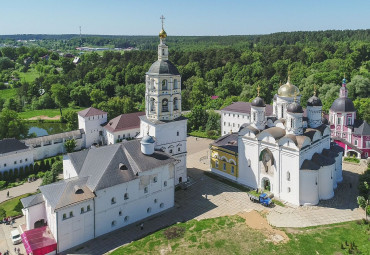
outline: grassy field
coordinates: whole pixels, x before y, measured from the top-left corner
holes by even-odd
[[[15,97],[17,93],[16,89],[14,88],[9,88],[11,89],[6,89],[0,90],[0,98],[6,99],[8,98]]]
[[[17,197],[11,199],[4,202],[0,203],[0,209],[4,209],[7,217],[12,216],[12,217],[15,216],[22,214],[22,213],[21,209],[24,207],[21,204],[20,199],[32,195],[30,194],[24,194],[24,195]]]
[[[350,242],[355,241],[355,245],[362,254],[370,254],[369,229],[369,225],[359,224],[352,222],[308,228],[298,229],[291,229],[285,230],[290,239],[287,243],[275,244],[271,242],[267,242],[265,236],[260,232],[250,228],[245,224],[244,219],[238,216],[230,216],[198,221],[194,220],[185,223],[181,223],[171,226],[184,231],[178,231],[179,237],[171,239],[167,238],[169,231],[168,229],[161,230],[142,239],[138,240],[118,249],[111,253],[115,255],[122,254],[259,254],[305,254],[309,255],[314,254],[349,254],[348,250],[350,246]]]
[[[30,83],[34,81],[34,80],[40,76],[39,72],[36,70],[32,68],[30,68],[26,73],[20,72],[19,73],[20,81],[24,81]]]
[[[61,114],[59,109],[43,109],[41,110],[35,110],[24,112],[20,112],[19,115],[22,118],[26,119],[34,117],[43,115],[46,116],[51,117],[51,118]],[[82,109],[84,108],[62,108],[63,112],[65,112],[69,110],[73,110],[77,111]]]

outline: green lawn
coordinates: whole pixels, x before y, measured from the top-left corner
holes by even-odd
[[[23,81],[30,83],[34,81],[34,80],[40,76],[39,72],[36,70],[32,68],[30,68],[26,73],[20,72],[19,71],[20,81],[24,82]]]
[[[44,115],[50,117],[54,117],[61,114],[59,109],[43,109],[41,110],[35,110],[24,112],[20,112],[19,115],[22,118],[26,119],[38,116]],[[80,110],[84,108],[62,108],[63,112],[65,112],[69,110]]]
[[[6,214],[7,217],[12,216],[12,217],[15,216],[22,214],[21,208],[22,210],[23,206],[21,204],[20,199],[28,196],[33,195],[28,193],[21,196],[16,197],[1,203],[0,204],[0,210],[3,209],[5,210]]]
[[[348,254],[350,242],[355,241],[355,244],[362,253],[360,254],[370,254],[369,229],[369,225],[359,224],[352,222],[315,227],[298,229],[290,229],[287,233],[290,239],[287,243],[274,244],[266,241],[266,237],[260,232],[250,228],[245,224],[244,219],[238,216],[231,216],[200,220],[202,221],[192,220],[187,222],[173,225],[180,229],[186,230],[179,238],[169,239],[164,235],[166,230],[161,230],[118,249],[111,253],[115,255],[122,254],[257,254],[305,254],[309,255],[314,254]],[[348,246],[344,245],[347,240]],[[345,249],[341,248],[341,243]]]
[[[15,97],[17,93],[16,88],[9,88],[11,89],[6,89],[0,90],[0,98],[4,98],[5,99]]]

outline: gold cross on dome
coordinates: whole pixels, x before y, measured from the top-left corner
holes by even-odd
[[[314,83],[314,96],[316,96],[316,85]]]
[[[259,98],[260,94],[260,86],[258,84],[257,91],[257,95]]]
[[[161,19],[162,27],[163,30],[164,28],[164,20],[165,18],[162,14],[160,18]]]

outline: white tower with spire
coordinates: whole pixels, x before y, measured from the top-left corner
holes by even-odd
[[[286,121],[286,131],[288,134],[301,135],[303,134],[303,109],[301,105],[297,102],[297,94],[295,94],[294,102],[288,105],[287,107],[287,111],[286,116],[287,114]]]
[[[168,59],[168,47],[165,43],[167,35],[164,29],[164,18],[162,14],[161,18],[162,22],[162,29],[159,34],[160,42],[158,46],[158,60],[153,63],[146,74],[145,109],[146,115],[140,117],[141,121],[140,128],[140,138],[149,135],[155,138],[156,143],[154,148],[162,150],[180,161],[175,168],[175,184],[187,181],[186,155],[187,155],[186,141],[187,137],[187,119],[181,116],[181,76],[177,68]]]
[[[322,103],[320,99],[316,96],[316,88],[314,88],[314,95],[310,98],[308,99],[307,104],[307,109],[306,107],[308,122],[308,126],[311,128],[316,128],[322,125]]]
[[[258,93],[257,97],[251,102],[251,124],[253,127],[258,129],[261,130],[265,129],[266,124],[266,120],[265,111],[266,106],[263,99],[259,97],[259,95],[260,87],[257,88]]]

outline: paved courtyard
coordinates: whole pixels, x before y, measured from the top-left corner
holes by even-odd
[[[307,207],[292,207],[288,206],[284,207],[276,206],[271,208],[267,208],[250,201],[246,193],[221,182],[205,176],[203,172],[208,169],[208,161],[203,159],[200,163],[200,158],[207,156],[208,146],[211,140],[188,137],[188,149],[191,153],[188,154],[188,174],[190,178],[189,186],[187,190],[181,190],[176,192],[175,197],[176,204],[174,208],[144,221],[144,230],[140,230],[139,223],[127,227],[110,233],[83,244],[72,249],[66,253],[91,254],[102,254],[107,252],[120,246],[141,238],[157,230],[175,223],[192,219],[202,219],[237,214],[238,212],[254,210],[259,211],[267,210],[267,219],[271,225],[279,227],[303,227],[334,223],[361,219],[364,215],[363,211],[357,208],[355,198],[358,195],[356,190],[358,174],[362,171],[363,167],[359,167],[355,165],[344,164],[344,179],[343,183],[339,185],[334,198],[325,202],[321,202],[319,206]]]

